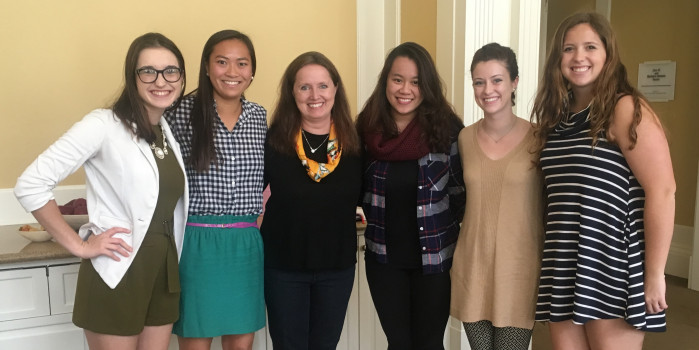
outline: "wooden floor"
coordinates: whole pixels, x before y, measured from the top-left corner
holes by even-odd
[[[667,276],[667,299],[669,308],[667,312],[668,332],[660,333],[646,333],[643,350],[699,350],[699,292],[687,289],[687,280],[672,276]],[[532,350],[552,350],[547,324],[537,323],[534,329]]]

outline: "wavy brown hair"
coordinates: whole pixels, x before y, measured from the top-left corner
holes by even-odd
[[[569,30],[580,24],[588,24],[598,35],[606,51],[606,61],[598,77],[594,83],[590,111],[590,134],[594,146],[601,132],[608,130],[613,117],[615,105],[621,97],[628,95],[632,97],[634,108],[632,123],[629,128],[629,134],[631,142],[630,149],[634,148],[637,140],[636,128],[641,120],[641,104],[647,105],[647,101],[643,95],[629,83],[626,67],[621,63],[619,51],[615,34],[606,18],[598,13],[576,13],[564,19],[557,29],[549,49],[540,86],[535,99],[530,121],[536,125],[537,146],[536,151],[540,152],[543,148],[549,133],[562,119],[569,112],[572,96],[569,92],[571,87],[563,75],[560,68],[565,36]]]
[[[375,132],[380,132],[389,138],[396,137],[399,133],[395,122],[391,114],[391,107],[386,95],[388,76],[396,58],[405,56],[416,64],[418,72],[418,84],[423,100],[416,110],[416,117],[423,131],[431,151],[447,151],[450,146],[450,139],[454,125],[463,125],[462,121],[458,117],[444,95],[444,89],[442,83],[430,54],[419,44],[412,42],[406,42],[396,47],[388,54],[374,90],[357,119],[357,127],[360,134]]]
[[[318,52],[311,51],[302,54],[295,58],[285,70],[280,83],[278,100],[271,118],[271,124],[268,133],[268,141],[271,147],[281,153],[295,154],[296,139],[301,129],[302,117],[295,100],[293,90],[297,73],[305,66],[314,64],[324,67],[328,72],[336,88],[334,102],[331,112],[331,117],[341,150],[347,154],[358,154],[360,149],[359,138],[353,124],[349,104],[343,83],[337,69],[327,57]]]

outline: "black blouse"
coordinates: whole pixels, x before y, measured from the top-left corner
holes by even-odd
[[[314,182],[306,172],[295,152],[290,154],[282,154],[266,144],[265,149],[265,184],[269,184],[271,193],[266,205],[261,231],[264,243],[265,267],[289,270],[308,270],[341,269],[347,268],[356,263],[357,234],[355,217],[357,205],[361,191],[361,161],[359,155],[342,154],[339,164],[334,171],[319,182]],[[324,139],[326,135],[306,135],[315,148]],[[322,145],[313,156],[305,144],[306,155],[315,159],[327,149]]]

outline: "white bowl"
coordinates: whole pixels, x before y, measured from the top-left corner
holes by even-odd
[[[85,224],[89,221],[89,219],[88,215],[63,215],[63,217],[68,224],[75,230],[78,231],[81,226]]]
[[[48,241],[52,239],[52,236],[46,231],[19,231],[18,229],[19,234],[25,238],[33,242],[43,242]]]

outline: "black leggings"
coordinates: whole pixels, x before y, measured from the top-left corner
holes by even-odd
[[[450,277],[448,271],[435,274],[423,275],[421,268],[411,269],[398,268],[390,265],[376,262],[373,258],[367,257],[366,262],[366,272],[368,283],[374,304],[381,324],[388,341],[388,350],[443,350],[443,338],[449,315],[450,299]]]
[[[476,322],[464,322],[463,324],[470,346],[472,350],[527,350],[532,334],[533,330],[513,327],[494,327],[490,321],[484,320]]]

